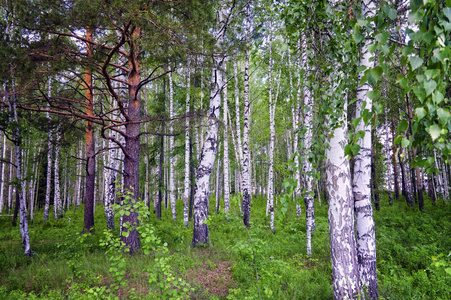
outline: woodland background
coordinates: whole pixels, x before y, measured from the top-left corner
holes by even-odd
[[[450,107],[451,1],[264,1],[120,1],[92,0],[0,1],[0,40],[1,72],[0,259],[0,298],[5,299],[320,299],[343,299],[361,296],[373,299],[447,299],[451,296],[450,140],[451,120]]]

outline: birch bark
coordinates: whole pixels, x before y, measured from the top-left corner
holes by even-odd
[[[19,184],[17,192],[19,203],[20,229],[21,234],[22,238],[22,242],[24,249],[24,253],[26,256],[30,256],[34,253],[31,249],[30,242],[28,227],[28,223],[26,213],[26,203],[25,198],[23,193],[25,189],[25,182],[22,177],[22,160],[21,139],[18,119],[17,106],[17,97],[15,89],[15,81],[13,71],[13,67],[11,66],[11,78],[12,94],[9,98],[9,108],[12,115],[9,120],[15,124],[13,131],[15,159],[16,173],[16,178]]]
[[[249,44],[250,46],[249,36],[251,31],[250,16],[250,3],[246,9],[246,32],[247,44],[245,52],[245,59],[244,82],[244,111],[243,134],[243,149],[242,172],[242,193],[243,221],[246,227],[250,227],[250,195],[251,191],[250,172],[251,165],[250,164],[249,133],[250,125],[250,112],[249,89]]]
[[[230,206],[230,200],[229,177],[229,158],[228,135],[228,97],[227,82],[225,82],[223,89],[223,118],[224,126],[223,149],[223,169],[224,175],[223,173],[224,181],[224,212],[226,216],[229,212]],[[228,69],[227,68],[227,61],[224,62],[224,70]]]
[[[60,125],[58,124],[55,134],[55,145],[54,149],[55,149],[54,172],[54,208],[55,220],[57,220],[63,216],[61,196],[60,187],[59,163],[60,159],[59,150],[60,152],[60,144],[61,138]]]
[[[326,165],[326,172],[327,178],[326,187],[329,198],[328,219],[329,217],[329,232],[332,266],[332,277],[334,296],[335,299],[353,299],[360,293],[360,282],[354,228],[354,210],[351,180],[351,174],[349,161],[344,154],[344,148],[347,143],[347,119],[346,115],[347,105],[346,101],[343,110],[337,113],[340,113],[339,125],[334,129],[329,142],[329,147],[326,151],[327,158]]]
[[[173,220],[176,221],[176,209],[175,188],[175,180],[174,175],[175,158],[173,154],[174,144],[174,136],[170,136],[169,139],[170,154],[169,161],[169,194],[172,216]],[[170,120],[169,129],[170,134],[174,133],[173,132],[173,125],[172,118],[174,117],[173,106],[173,98],[174,94],[173,85],[173,80],[170,63],[169,65],[169,116]]]
[[[304,141],[304,153],[303,166],[305,189],[304,201],[306,208],[306,239],[307,255],[312,255],[311,235],[314,230],[314,210],[313,185],[312,164],[309,159],[309,153],[311,149],[313,137],[313,99],[311,89],[307,86],[307,82],[309,79],[310,69],[307,52],[308,49],[306,35],[302,33],[301,42],[301,66],[305,71],[303,88],[304,112],[304,126],[305,130]]]
[[[238,175],[239,175],[237,188],[239,188],[234,192],[238,194],[241,190],[242,175],[243,153],[242,147],[241,130],[241,124],[240,103],[239,86],[237,66],[237,58],[235,58],[234,63],[234,70],[235,92],[235,109],[236,119],[237,145],[239,157],[238,164],[239,168],[238,171]]]
[[[196,185],[194,198],[193,221],[194,226],[193,231],[193,238],[192,245],[196,246],[198,243],[205,244],[209,242],[209,234],[208,225],[203,222],[207,220],[209,195],[210,189],[209,187],[210,177],[217,152],[218,140],[218,122],[220,119],[221,97],[221,91],[223,87],[223,69],[225,65],[224,60],[225,56],[214,56],[214,66],[212,72],[210,100],[206,130],[205,139],[203,144],[196,176]],[[223,5],[218,12],[218,19],[216,35],[216,47],[221,48],[224,40],[227,23],[226,15],[227,11]]]
[[[366,94],[373,90],[370,84],[367,82],[357,88],[356,117],[362,118],[356,127],[356,132],[365,131],[364,137],[356,143],[361,146],[360,150],[354,159],[353,193],[355,202],[354,206],[355,212],[355,222],[357,237],[357,249],[360,277],[362,287],[367,287],[370,298],[374,299],[378,298],[378,291],[376,267],[376,252],[375,225],[373,219],[373,212],[371,200],[371,148],[372,143],[371,128],[371,122],[364,122],[363,111],[372,111],[372,100]],[[365,66],[368,70],[374,66],[373,54],[368,51],[368,45],[372,42],[366,38],[361,48],[361,54],[360,65]],[[363,18],[374,18],[376,11],[376,3],[372,0],[362,0],[361,5]],[[364,71],[358,73],[358,83],[364,75]],[[366,103],[366,108],[363,104]]]
[[[50,202],[51,186],[52,165],[53,159],[52,160],[53,150],[53,131],[52,126],[50,123],[51,121],[49,113],[47,113],[47,118],[49,121],[48,142],[47,157],[47,166],[46,189],[45,198],[44,217],[44,221],[47,221],[49,217]],[[52,79],[53,78],[49,77],[48,88],[48,97],[50,100],[52,92],[51,87]]]
[[[190,190],[190,128],[189,130],[190,122],[189,118],[190,110],[190,60],[188,57],[187,68],[187,89],[188,89],[186,97],[186,110],[185,125],[185,158],[184,181],[184,191],[183,195],[184,207],[184,226],[188,227],[189,218],[188,214],[189,214]]]
[[[275,103],[273,103],[273,99],[272,94],[273,94],[272,83],[272,71],[273,67],[272,50],[272,24],[270,20],[269,31],[269,62],[268,79],[269,101],[269,110],[270,136],[269,159],[268,182],[267,186],[268,188],[267,193],[268,201],[267,205],[270,216],[270,227],[272,232],[275,233],[274,220],[274,206],[273,202],[274,198],[274,155],[275,133],[275,122],[274,117]]]

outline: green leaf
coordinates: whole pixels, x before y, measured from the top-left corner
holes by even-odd
[[[410,143],[410,141],[408,139],[404,138],[403,138],[401,143],[402,147],[407,147]]]
[[[351,149],[352,153],[354,156],[358,154],[361,148],[361,146],[356,144],[355,144],[351,146]]]
[[[403,136],[401,135],[397,135],[394,140],[394,145],[396,145],[400,143],[401,143],[401,142],[403,138]]]
[[[393,21],[397,16],[397,10],[392,8],[391,8],[388,13],[388,17]]]
[[[362,65],[360,65],[357,69],[358,74],[360,72],[366,71],[365,70],[368,68],[366,66]]]
[[[426,96],[428,96],[436,89],[437,85],[437,84],[433,79],[429,80],[424,83],[424,87],[426,91]]]
[[[382,68],[379,66],[377,66],[375,67],[370,70],[370,72],[371,75],[374,79],[376,83],[378,80],[381,76],[383,72]]]
[[[419,58],[421,57],[415,56],[411,56],[408,58],[410,63],[412,67],[412,70],[414,70],[421,66],[423,63],[423,59]]]
[[[440,127],[437,125],[432,125],[427,129],[429,129],[429,133],[431,136],[433,141],[435,141],[440,135]]]
[[[449,7],[447,7],[443,9],[444,16],[445,15],[448,19],[450,22],[451,20],[451,8]]]
[[[380,91],[378,90],[370,90],[372,91],[368,91],[367,94],[368,98],[372,100],[379,96],[380,95]]]
[[[438,105],[442,102],[444,98],[443,94],[439,91],[438,90],[436,91],[432,94],[432,99],[435,104]]]
[[[427,113],[425,109],[422,107],[418,107],[420,108],[416,108],[415,111],[418,118],[418,120],[420,120],[425,117]]]
[[[354,34],[353,35],[354,41],[358,44],[359,42],[363,40],[363,36],[361,34],[357,33],[356,33]]]
[[[437,110],[437,114],[443,125],[446,125],[447,123],[451,118],[450,119],[451,115],[450,113],[447,109],[439,108]]]
[[[367,46],[369,52],[373,54],[377,49],[378,45],[377,47],[377,44],[369,44],[368,47]]]
[[[401,120],[401,122],[399,123],[397,131],[399,132],[403,132],[407,129],[408,125],[408,124],[407,120]]]
[[[387,32],[383,32],[378,34],[375,36],[375,38],[379,43],[384,44],[386,43],[389,37],[389,33]]]
[[[357,118],[355,118],[352,122],[354,127],[358,127],[356,126],[360,123],[361,117]]]

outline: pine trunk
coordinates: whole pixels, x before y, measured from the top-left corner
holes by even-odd
[[[94,203],[95,181],[95,152],[94,131],[93,122],[87,119],[85,128],[86,150],[86,182],[85,195],[84,218],[84,232],[92,232],[94,227]],[[94,100],[93,96],[92,73],[91,69],[87,68],[85,75],[86,91],[85,93],[86,101],[85,105],[86,109],[86,115],[89,117],[94,117]],[[86,30],[86,39],[92,42],[92,29],[88,27]],[[87,56],[92,56],[92,46],[88,41],[87,45]]]

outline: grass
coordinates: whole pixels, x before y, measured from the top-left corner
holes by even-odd
[[[252,225],[247,233],[236,212],[228,221],[222,214],[209,216],[211,243],[210,247],[190,248],[192,229],[185,228],[180,217],[174,224],[168,211],[164,211],[163,220],[158,222],[152,213],[149,222],[162,242],[167,243],[168,253],[160,256],[168,258],[168,263],[177,277],[186,279],[193,289],[190,293],[191,299],[288,299],[332,299],[331,274],[327,213],[327,205],[315,203],[316,229],[312,237],[313,256],[307,258],[305,242],[305,217],[295,218],[295,207],[290,207],[286,215],[276,214],[276,234],[272,234],[265,213],[265,199],[257,197],[253,201],[251,219]],[[100,245],[106,223],[101,206],[97,206],[95,217],[95,235],[89,237],[82,243],[78,240],[83,227],[83,211],[80,207],[76,212],[68,211],[62,220],[42,222],[43,211],[38,211],[30,228],[31,245],[36,255],[25,258],[21,245],[19,227],[12,227],[10,217],[0,217],[0,299],[102,299],[115,295],[122,299],[153,299],[150,295],[149,275],[145,266],[151,266],[155,263],[153,258],[141,252],[131,256],[125,255],[124,285],[116,292],[107,293],[101,290],[113,286],[115,278],[105,248]],[[387,195],[382,194],[381,211],[375,213],[379,288],[382,299],[449,299],[451,294],[451,266],[449,254],[451,250],[451,204],[440,201],[433,207],[427,199],[424,213],[408,207],[402,202],[396,202],[391,208],[388,204]],[[182,216],[182,202],[177,203],[178,216]],[[164,281],[166,275],[162,275],[160,281]]]

